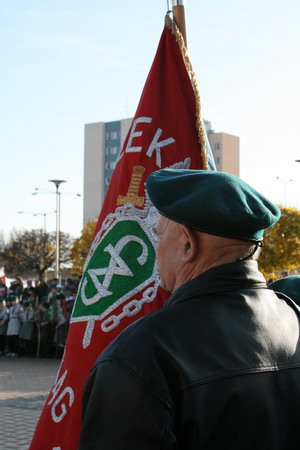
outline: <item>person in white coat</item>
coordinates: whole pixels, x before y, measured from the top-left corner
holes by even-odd
[[[18,301],[18,297],[14,296],[10,296],[11,305],[9,311],[9,320],[7,330],[7,338],[8,348],[9,352],[8,352],[7,356],[15,357],[18,356],[18,347],[19,335],[21,327],[21,314],[23,310],[21,306],[19,305]]]
[[[6,307],[4,298],[0,298],[0,355],[4,355],[5,354],[6,340],[6,335],[9,315],[8,314],[8,310]]]

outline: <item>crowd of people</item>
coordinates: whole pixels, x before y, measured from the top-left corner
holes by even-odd
[[[7,286],[4,281],[0,279],[0,356],[14,357],[23,356],[49,358],[62,358],[69,327],[70,319],[80,279],[68,278],[61,285],[56,277],[46,282],[41,278],[36,281],[29,278],[25,283],[18,277]]]

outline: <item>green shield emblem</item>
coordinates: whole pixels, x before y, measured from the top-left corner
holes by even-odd
[[[72,316],[72,321],[99,320],[105,317],[120,305],[151,283],[153,278],[155,263],[155,249],[149,232],[141,219],[135,218],[134,220],[125,218],[114,222],[101,238],[97,246],[93,251],[82,278]]]

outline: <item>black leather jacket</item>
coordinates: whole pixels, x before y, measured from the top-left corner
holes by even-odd
[[[122,450],[285,450],[300,450],[300,363],[299,330],[300,310],[288,297],[277,295],[268,289],[255,261],[244,261],[214,267],[179,288],[169,299],[164,308],[141,319],[126,329],[102,354],[96,363],[88,379],[83,400],[83,425],[79,449]]]

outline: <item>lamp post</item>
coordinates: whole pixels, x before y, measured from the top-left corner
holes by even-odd
[[[65,192],[60,192],[59,187],[61,183],[66,182],[65,180],[47,180],[50,182],[54,183],[55,187],[56,187],[56,191],[49,190],[45,189],[40,190],[39,188],[35,187],[35,192],[32,192],[32,195],[47,194],[51,194],[55,193],[56,195],[56,250],[56,254],[55,275],[60,281],[60,262],[59,258],[60,254],[60,194],[69,195],[75,195],[81,197],[81,193]]]
[[[46,216],[49,214],[51,214],[57,211],[46,212],[42,213],[38,213],[25,211],[18,211],[18,214],[30,214],[34,216],[38,216],[40,215],[44,216],[44,232],[46,232]]]
[[[60,197],[59,186],[66,180],[49,180],[49,182],[51,182],[55,185],[56,189],[56,255],[55,274],[56,278],[58,278],[60,283],[60,229]]]
[[[286,207],[287,206],[286,201],[287,185],[287,183],[295,181],[292,179],[284,180],[277,176],[276,179],[284,183],[284,205],[282,206]]]

